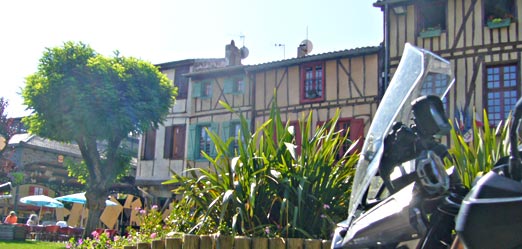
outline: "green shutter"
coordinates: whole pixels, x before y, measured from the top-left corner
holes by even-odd
[[[196,98],[201,96],[202,88],[201,90],[202,84],[202,82],[194,82],[192,85],[192,98]]]
[[[190,160],[195,160],[196,158],[196,153],[198,150],[198,148],[196,148],[196,138],[197,132],[196,133],[197,128],[197,125],[190,125],[189,128],[189,132],[187,154],[187,159]]]
[[[229,78],[224,80],[224,92],[225,94],[229,94],[234,92],[234,81],[231,79]]]
[[[221,133],[221,137],[224,142],[226,142],[230,136],[230,128],[231,122],[227,122],[229,121],[222,123]]]

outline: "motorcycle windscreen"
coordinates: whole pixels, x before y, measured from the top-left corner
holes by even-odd
[[[350,198],[349,211],[349,216],[344,224],[350,224],[352,220],[356,217],[357,209],[361,204],[365,193],[370,184],[371,179],[378,171],[379,163],[383,153],[383,148],[384,136],[388,134],[395,122],[401,122],[409,125],[412,121],[411,102],[420,96],[427,95],[435,95],[443,98],[448,92],[454,81],[450,62],[426,50],[418,48],[407,43],[405,46],[404,52],[398,67],[386,91],[372,122],[366,137],[359,159]]]

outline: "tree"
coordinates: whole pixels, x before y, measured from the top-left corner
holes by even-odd
[[[121,57],[117,51],[113,57],[108,57],[98,54],[89,46],[83,43],[67,42],[61,47],[47,48],[39,62],[37,72],[26,77],[26,85],[22,91],[24,102],[33,113],[24,119],[30,132],[58,141],[78,143],[88,174],[86,178],[87,188],[86,195],[89,214],[85,231],[89,232],[95,229],[105,205],[109,187],[125,167],[121,162],[121,158],[126,156],[120,149],[121,142],[131,133],[140,134],[148,130],[157,128],[163,121],[174,102],[177,91],[170,80],[149,62],[130,57]],[[96,145],[101,140],[108,145],[106,151],[102,153]]]
[[[8,118],[6,110],[9,104],[7,100],[0,96],[0,161],[2,162],[2,166],[0,169],[0,184],[6,181],[13,180],[9,178],[9,173],[15,169],[15,164],[8,160],[9,155],[5,155],[5,152],[8,147],[6,146],[11,137],[17,132],[17,124],[13,118]]]

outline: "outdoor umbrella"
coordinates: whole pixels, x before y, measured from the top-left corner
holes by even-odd
[[[55,198],[55,200],[70,202],[83,204],[84,206],[87,201],[85,196],[85,192],[80,192],[82,193],[78,193],[62,196]],[[107,207],[108,206],[114,206],[118,205],[118,204],[112,201],[108,200],[105,201]],[[80,226],[83,226],[83,208],[80,217]],[[86,206],[82,207],[85,208],[85,207]]]
[[[23,197],[20,200],[21,203],[40,207],[39,216],[40,218],[41,216],[42,207],[59,208],[60,208],[64,207],[62,203],[48,196],[42,195],[33,195],[29,196]]]
[[[82,193],[78,193],[62,196],[55,198],[55,200],[70,202],[76,203],[85,204],[86,202],[85,192],[80,192]],[[118,205],[114,202],[109,200],[106,200],[106,206],[114,206]]]

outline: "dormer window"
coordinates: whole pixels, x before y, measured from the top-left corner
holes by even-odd
[[[419,32],[419,36],[424,38],[436,36],[439,36],[441,32],[446,30],[447,26],[447,0],[421,0],[417,6],[417,20]]]

